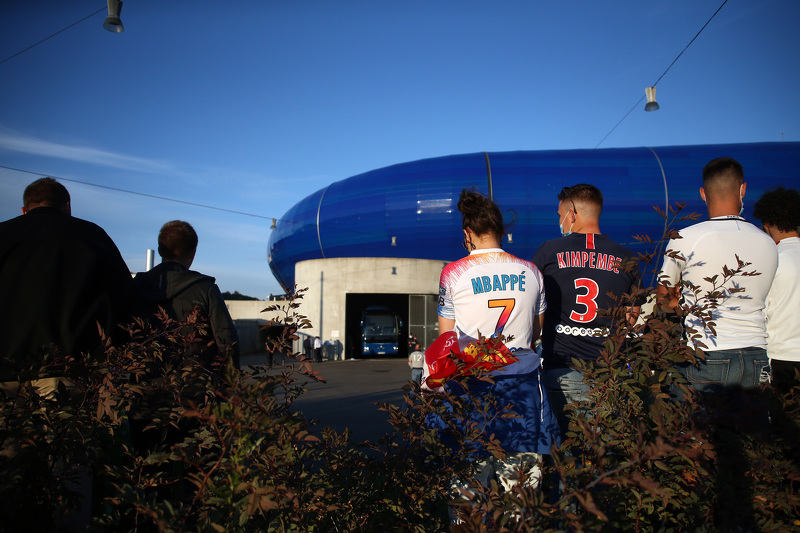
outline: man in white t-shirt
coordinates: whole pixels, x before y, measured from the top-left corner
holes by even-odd
[[[313,343],[313,347],[314,351],[315,359],[316,362],[322,362],[322,344],[321,340],[319,336],[315,336]]]
[[[684,320],[690,345],[701,348],[706,360],[700,360],[698,366],[690,365],[680,368],[691,386],[700,392],[713,391],[731,385],[751,387],[769,380],[765,304],[777,267],[777,250],[772,240],[762,231],[741,217],[746,187],[742,165],[732,158],[719,158],[709,162],[703,170],[703,185],[700,189],[700,196],[707,204],[709,220],[691,226],[680,231],[680,238],[669,240],[660,278],[659,296],[674,308],[682,304],[687,313]],[[713,328],[699,317],[704,306],[710,314]],[[692,340],[692,330],[700,336]]]
[[[762,222],[763,230],[777,243],[778,259],[778,266],[772,286],[767,299],[766,315],[767,321],[767,348],[772,371],[773,386],[780,392],[787,392],[793,385],[797,385],[795,378],[795,371],[800,369],[800,235],[797,230],[800,225],[800,194],[797,190],[780,187],[775,190],[767,192],[754,205],[754,216]]]
[[[421,385],[422,374],[423,376],[424,358],[424,354],[419,343],[415,343],[413,351],[409,355],[408,363],[411,370],[411,380]]]

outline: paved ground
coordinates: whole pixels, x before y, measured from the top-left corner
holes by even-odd
[[[402,405],[402,388],[410,378],[410,369],[405,358],[389,359],[361,359],[341,361],[328,361],[312,364],[313,369],[320,372],[327,383],[308,382],[306,393],[293,404],[310,419],[319,419],[318,429],[328,426],[340,432],[347,428],[351,429],[353,441],[377,440],[391,429],[386,414],[376,407],[375,402],[386,402]],[[264,364],[267,358],[263,353],[241,356],[241,365]],[[286,363],[297,365],[297,360],[287,359]],[[276,363],[280,363],[282,359],[276,358]],[[278,371],[276,365],[272,371]]]

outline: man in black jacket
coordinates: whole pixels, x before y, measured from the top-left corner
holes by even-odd
[[[19,386],[28,381],[39,396],[54,400],[61,384],[69,391],[76,386],[63,359],[56,357],[60,365],[47,364],[46,356],[58,354],[64,356],[101,355],[105,347],[99,331],[112,338],[121,331],[117,325],[128,321],[133,296],[131,274],[113,241],[100,226],[71,216],[71,198],[66,188],[51,177],[32,182],[24,191],[22,215],[0,224],[0,388],[12,398],[27,398],[26,389]],[[66,480],[64,485],[78,494],[77,506],[65,514],[53,513],[53,530],[84,531],[90,523],[92,479],[90,470],[81,458],[73,458],[75,462],[59,460],[52,478]],[[0,453],[6,458],[17,457],[24,449],[35,450],[45,458],[53,439],[70,442],[70,437],[46,431],[48,444],[43,446],[23,446],[16,436],[24,425],[18,420],[6,421],[6,413],[0,410],[0,421],[8,438],[0,439]],[[46,515],[51,508],[34,502],[34,508]],[[4,468],[19,468],[19,464],[37,464],[23,461],[15,466],[12,461],[4,462]],[[34,524],[47,523],[47,518],[38,517],[29,519]],[[53,458],[69,452],[57,451]]]
[[[56,348],[63,354],[74,355],[101,352],[103,348],[97,325],[109,336],[117,333],[117,324],[127,321],[133,295],[131,275],[115,244],[102,228],[90,222],[71,216],[71,202],[69,193],[63,185],[52,178],[43,178],[30,183],[23,195],[22,215],[0,224],[0,368],[0,381],[9,382],[17,381],[21,371],[42,360],[43,354]]]
[[[168,423],[172,411],[182,404],[184,408],[192,404],[203,405],[208,398],[206,387],[224,372],[224,365],[230,358],[237,369],[239,364],[238,336],[234,325],[214,278],[189,269],[193,262],[198,242],[197,234],[189,223],[175,220],[163,225],[158,236],[158,250],[163,262],[150,270],[136,275],[134,281],[137,297],[135,315],[148,319],[153,327],[160,328],[157,315],[161,307],[172,320],[191,322],[197,317],[200,327],[185,325],[180,332],[188,342],[181,351],[162,354],[163,362],[150,366],[144,395],[132,409],[130,423],[134,449],[143,454],[149,453],[161,446],[167,449],[191,435],[200,425],[197,420],[181,418],[175,427]],[[196,364],[189,367],[182,366],[188,361],[196,358]],[[181,365],[177,372],[173,364]],[[206,335],[198,334],[205,329]]]

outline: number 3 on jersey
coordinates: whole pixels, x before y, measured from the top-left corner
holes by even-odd
[[[503,308],[495,328],[496,334],[501,334],[508,321],[515,304],[515,299],[497,299],[493,300],[488,300],[488,308]]]
[[[586,308],[584,313],[581,314],[574,310],[570,314],[570,319],[576,322],[585,323],[593,321],[597,315],[597,307],[596,298],[600,292],[597,284],[594,280],[586,278],[579,278],[574,281],[575,288],[579,291],[576,297],[576,303],[582,305]],[[581,289],[585,289],[585,294],[580,293]]]

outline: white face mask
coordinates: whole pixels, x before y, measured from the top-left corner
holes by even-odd
[[[742,215],[744,211],[743,198],[742,187],[744,186],[740,186],[740,209],[739,213],[740,217]]]
[[[571,225],[569,231],[565,231],[563,227],[563,224],[567,217],[572,211],[573,210],[569,210],[559,224],[559,228],[562,236],[564,237],[568,236],[572,234],[572,228],[574,225],[574,220]]]

